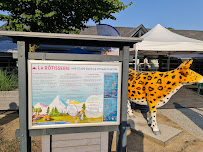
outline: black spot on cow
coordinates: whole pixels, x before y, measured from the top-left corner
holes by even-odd
[[[146,77],[142,77],[145,79],[146,79]]]
[[[157,82],[157,84],[162,84],[162,80],[160,79],[158,79]]]
[[[136,80],[140,79],[140,76],[138,76],[137,75]]]
[[[173,75],[172,78],[173,79],[177,76],[175,75]]]
[[[147,85],[149,83],[147,82],[144,84]]]
[[[149,94],[152,96],[154,96],[154,94]]]
[[[169,90],[173,89],[169,87],[168,90]]]
[[[163,88],[164,87],[160,86],[159,85],[158,90],[163,90]]]
[[[141,98],[144,99],[144,97]]]
[[[127,91],[130,93],[130,90]]]
[[[150,80],[153,78],[150,76],[148,76],[147,79]]]
[[[142,89],[144,92],[146,88],[144,87]]]
[[[155,101],[156,101],[156,99],[152,99]]]
[[[143,84],[143,81],[140,80],[138,83],[139,84]]]
[[[141,88],[139,87],[135,88],[138,90],[141,90]]]
[[[151,107],[154,108],[155,108],[155,106]]]
[[[152,103],[152,101],[149,102]]]
[[[171,84],[174,86],[176,83]]]
[[[158,74],[162,77],[164,75],[162,74]]]
[[[161,96],[158,96],[158,98],[161,98]]]
[[[128,86],[130,86],[130,83],[128,83]]]
[[[135,91],[132,91],[132,93],[135,93]]]
[[[134,96],[134,94],[131,94],[131,96]]]
[[[182,79],[182,76],[180,76],[180,79]]]
[[[153,91],[155,89],[151,87],[148,88],[149,91]]]
[[[155,79],[157,79],[156,75],[154,78]]]
[[[170,75],[165,75],[164,78],[168,77]]]
[[[166,95],[162,95],[165,97],[166,97]]]
[[[168,81],[167,84],[170,84],[172,82]]]
[[[140,95],[141,94],[138,90],[138,94]]]
[[[135,87],[135,85],[132,85],[132,87]]]
[[[147,92],[145,95],[147,96]]]

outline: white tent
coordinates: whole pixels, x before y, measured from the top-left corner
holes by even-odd
[[[139,55],[162,55],[181,54],[201,53],[203,53],[203,41],[198,40],[190,38],[185,37],[172,32],[159,24],[158,23],[155,27],[141,37],[143,40],[142,42],[136,44],[132,50],[131,49],[132,53],[135,51],[135,61],[137,61],[137,55],[139,52]],[[168,65],[170,62],[170,60],[168,60]],[[136,71],[136,67],[135,65],[135,69]]]
[[[193,52],[199,53],[203,52],[203,41],[197,40],[190,38],[185,37],[172,32],[159,24],[152,29],[141,37],[144,40],[141,42],[136,44],[136,51],[137,49],[139,54],[150,55],[164,55],[173,54],[192,53],[190,52],[195,53]]]

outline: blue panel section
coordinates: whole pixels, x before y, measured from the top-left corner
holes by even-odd
[[[103,114],[103,121],[117,121],[117,104],[118,88],[118,73],[106,73],[104,76],[104,97]]]
[[[117,98],[118,90],[118,73],[107,73],[109,74],[105,74],[104,77],[104,98]]]
[[[116,123],[117,119],[117,98],[110,98],[108,99],[104,99],[104,103],[103,116],[103,121],[115,121]]]

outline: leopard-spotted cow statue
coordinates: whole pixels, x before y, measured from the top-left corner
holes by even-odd
[[[136,72],[131,69],[129,69],[128,91],[128,112],[129,116],[133,116],[132,110],[130,105],[130,101],[142,105],[148,105],[149,107],[149,112],[148,123],[151,127],[155,135],[157,135],[161,133],[157,125],[156,116],[156,115],[157,110],[155,109],[164,105],[168,102],[172,95],[176,93],[183,85],[186,85],[194,83],[202,83],[203,81],[203,76],[189,69],[193,61],[192,60],[188,60],[184,62],[176,69],[171,71],[165,72],[144,72],[142,73]]]

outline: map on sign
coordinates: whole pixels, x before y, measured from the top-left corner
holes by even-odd
[[[121,63],[117,62],[104,62],[100,63],[96,62],[76,62],[54,61],[43,61],[31,60],[28,62],[29,82],[29,129],[48,128],[66,127],[85,126],[114,125],[119,124],[120,118],[120,95]]]

